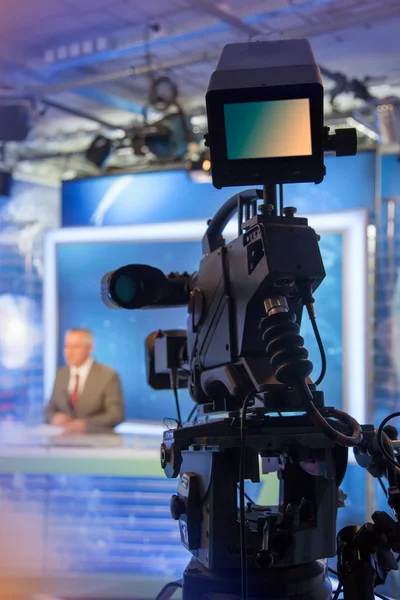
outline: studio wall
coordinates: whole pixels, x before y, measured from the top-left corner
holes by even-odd
[[[245,188],[234,187],[218,191],[209,183],[195,184],[185,171],[137,174],[64,182],[62,196],[62,226],[102,226],[162,222],[204,218],[210,218],[226,199]],[[299,212],[306,214],[360,208],[372,211],[374,207],[375,161],[375,153],[362,153],[355,157],[334,158],[329,155],[326,159],[327,174],[322,184],[296,184],[285,186],[285,206],[296,206]]]

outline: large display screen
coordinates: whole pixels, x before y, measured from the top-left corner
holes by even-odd
[[[201,256],[201,241],[172,240],[167,242],[155,239],[146,242],[122,241],[120,233],[117,229],[115,239],[111,242],[109,229],[103,228],[104,240],[100,231],[96,241],[85,237],[85,229],[60,232],[69,239],[69,243],[56,244],[57,292],[58,366],[63,364],[63,337],[66,330],[72,327],[87,327],[95,334],[95,359],[119,371],[125,394],[127,419],[152,420],[161,422],[164,417],[175,417],[174,397],[170,390],[156,391],[149,387],[146,380],[144,342],[145,338],[150,332],[159,329],[186,329],[186,308],[177,308],[142,310],[110,310],[101,301],[99,283],[104,273],[126,264],[146,262],[166,272],[173,270],[193,272],[197,269]],[[327,403],[342,408],[343,392],[343,339],[342,335],[343,233],[325,233],[320,242],[322,255],[329,274],[315,295],[319,326],[328,356],[328,368],[324,383]],[[318,376],[320,365],[318,348],[308,319],[304,317],[301,329],[315,369],[314,376]],[[183,417],[187,416],[194,405],[186,390],[179,390]]]
[[[312,155],[310,108],[308,98],[260,102],[231,103],[224,105],[224,112],[227,158],[231,160],[308,156]]]

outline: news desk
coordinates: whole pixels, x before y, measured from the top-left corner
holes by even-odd
[[[142,424],[131,434],[97,435],[63,438],[49,434],[49,429],[0,431],[0,531],[4,556],[0,555],[0,575],[6,572],[5,582],[9,581],[13,590],[12,599],[19,600],[18,591],[47,593],[57,598],[153,600],[164,583],[180,577],[191,555],[181,546],[177,523],[170,517],[169,504],[171,495],[176,492],[177,480],[167,480],[160,466],[159,450],[163,427]],[[365,471],[351,464],[343,486],[348,495],[347,508],[339,511],[339,526],[351,523],[361,524],[367,519],[361,501],[366,496]],[[275,504],[278,485],[268,476],[268,483],[248,490],[255,501],[261,504]]]
[[[181,546],[177,524],[170,516],[169,501],[177,486],[177,480],[167,480],[160,466],[159,451],[162,430],[132,435],[96,435],[65,438],[43,435],[44,427],[31,430],[17,430],[2,436],[0,448],[0,527],[5,555],[0,557],[0,569],[12,586],[33,592],[50,593],[59,598],[154,598],[165,583],[180,576],[189,559],[187,551]]]

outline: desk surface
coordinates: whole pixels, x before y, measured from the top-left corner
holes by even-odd
[[[63,474],[75,474],[152,477],[165,477],[159,462],[159,446],[162,439],[161,435],[124,435],[113,433],[106,435],[88,435],[68,437],[59,436],[53,427],[24,428],[8,424],[7,428],[2,430],[0,438],[0,473]]]

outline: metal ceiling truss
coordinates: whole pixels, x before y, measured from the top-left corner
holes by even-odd
[[[41,96],[69,91],[82,95],[100,104],[139,114],[141,110],[140,104],[114,96],[107,90],[96,87],[126,79],[131,79],[151,73],[175,69],[201,63],[215,63],[220,53],[219,49],[189,54],[165,60],[155,61],[151,64],[144,64],[110,72],[60,80],[60,76],[57,77],[58,81],[54,82],[54,72],[51,82],[27,87],[25,90]],[[314,36],[335,31],[362,23],[379,21],[400,14],[400,1],[394,0],[381,6],[374,2],[369,6],[365,3],[363,12],[349,12],[340,18],[327,18],[316,24],[305,23],[304,27],[297,27],[281,32],[280,38],[289,39]],[[302,10],[308,7],[327,6],[337,4],[332,0],[312,0],[294,5],[289,8],[250,14],[242,20],[217,5],[213,5],[208,1],[188,0],[189,4],[224,21],[222,25],[225,29],[234,28],[252,37],[261,33],[255,25],[260,22],[265,22],[269,17],[295,12],[300,15]],[[176,33],[153,40],[150,45],[153,50],[171,44],[216,32],[221,25],[180,33]],[[132,42],[131,45],[124,44],[118,57],[138,53],[144,54],[145,50],[144,42]],[[92,57],[95,62],[106,61],[117,57],[106,52],[98,53]],[[81,58],[77,58],[74,65],[68,63],[63,66],[78,66]],[[46,69],[38,72],[42,80]]]
[[[90,54],[58,61],[51,64],[36,64],[23,70],[26,80],[38,83],[18,86],[20,92],[42,101],[45,105],[95,122],[107,129],[120,129],[120,127],[79,109],[72,108],[54,100],[53,96],[70,91],[103,106],[109,106],[128,113],[140,114],[142,110],[142,99],[125,99],[114,90],[110,90],[108,85],[118,81],[129,80],[155,73],[169,71],[203,63],[210,64],[210,72],[220,53],[220,48],[184,54],[164,60],[158,60],[109,72],[95,72],[81,76],[65,77],[64,70],[81,68],[85,65],[95,66],[109,61],[128,57],[145,59],[146,43],[145,34],[142,39],[121,39],[115,43],[111,38],[105,41],[104,48]],[[332,11],[324,19],[322,10],[318,19],[303,18],[304,25],[274,33],[282,39],[308,38],[341,30],[365,23],[381,21],[400,14],[400,0],[393,0],[380,4],[372,0],[365,0],[361,10],[355,10],[355,4],[346,0],[305,0],[301,2],[281,4],[278,0],[272,9],[260,11],[260,4],[241,10],[241,18],[233,13],[227,5],[215,3],[210,0],[185,0],[186,6],[199,12],[199,19],[188,24],[184,30],[180,28],[153,36],[149,46],[154,53],[174,44],[178,46],[192,40],[203,39],[216,34],[233,32],[243,34],[243,39],[252,39],[263,34],[266,25],[275,18],[288,16],[292,14],[302,18],[302,12],[311,9],[325,8]],[[0,91],[0,96],[8,97],[8,93]],[[218,20],[212,22],[209,17]]]

